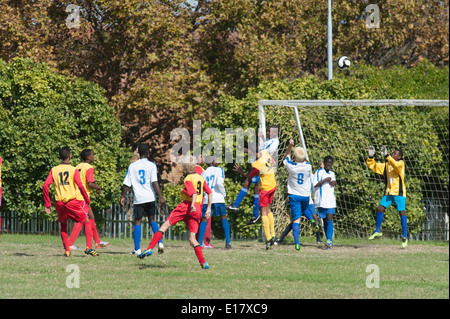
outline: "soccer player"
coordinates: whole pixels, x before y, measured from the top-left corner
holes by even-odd
[[[214,246],[210,243],[211,235],[211,219],[208,219],[206,226],[206,227],[203,231],[202,248],[214,248]],[[205,164],[205,160],[203,156],[204,155],[200,155],[197,160],[198,162],[197,166],[195,168],[195,172],[200,175],[205,171],[202,166]],[[196,236],[197,241],[201,242],[200,241],[200,231],[199,231]],[[204,199],[202,195],[202,200]],[[203,201],[202,203],[202,208],[203,206]]]
[[[277,186],[275,178],[274,166],[275,164],[274,160],[268,151],[264,150],[257,154],[257,160],[252,164],[252,168],[245,181],[244,182],[243,187],[249,188],[252,178],[259,175],[261,181],[257,184],[260,191],[259,204],[261,208],[261,216],[263,231],[266,238],[266,250],[270,249],[275,243],[274,218],[271,209],[271,204],[273,203],[273,199]]]
[[[189,156],[188,159],[184,159],[182,164],[184,172],[188,174],[184,180],[184,187],[181,191],[182,202],[170,213],[166,220],[161,226],[159,230],[152,239],[147,249],[136,257],[143,259],[151,255],[154,247],[159,240],[164,236],[165,231],[180,221],[184,221],[189,231],[189,240],[190,244],[193,248],[199,262],[203,269],[210,269],[203,255],[202,249],[196,238],[202,213],[202,196],[204,191],[208,196],[208,205],[205,214],[205,218],[209,218],[211,213],[212,193],[210,189],[202,176],[196,173],[195,169],[196,165]]]
[[[92,190],[96,190],[98,196],[101,192],[101,187],[97,185],[94,176],[94,169],[91,165],[95,160],[94,152],[90,149],[84,149],[80,155],[82,162],[75,167],[80,173],[80,177],[84,187],[89,197]],[[95,217],[93,211],[91,207],[89,207],[88,215],[92,230],[96,249],[105,247],[110,243],[101,241],[99,237],[95,222]],[[71,234],[69,241],[71,249],[79,249],[74,245],[75,239]],[[82,201],[84,200],[80,192],[77,192],[77,199]]]
[[[334,232],[333,221],[333,216],[335,215],[336,201],[334,190],[336,183],[335,173],[331,170],[334,161],[331,156],[326,156],[323,161],[324,167],[317,170],[314,176],[313,182],[314,186],[314,203],[318,208],[319,216],[324,222],[324,227],[327,240],[324,246],[328,249],[332,249],[333,245],[333,236]]]
[[[277,125],[272,125],[267,128],[266,133],[266,139],[264,143],[259,147],[259,152],[265,150],[269,153],[272,158],[276,158],[278,150],[279,144],[278,134],[279,128]],[[251,181],[251,184],[254,184],[254,190],[253,213],[251,219],[247,223],[247,225],[251,225],[256,223],[260,219],[259,190],[258,185],[260,181],[259,176],[254,176]],[[227,206],[227,209],[233,212],[236,212],[242,201],[245,197],[248,192],[248,187],[242,187],[235,200],[232,205]],[[247,176],[239,165],[235,165],[235,170],[245,176]],[[254,156],[259,157],[259,154],[251,154],[250,150],[245,147],[244,152]]]
[[[296,147],[294,150],[294,158],[295,162],[292,161],[290,156],[294,141],[291,139],[288,146],[283,163],[285,165],[288,172],[288,179],[287,188],[289,196],[289,200],[291,209],[291,215],[293,222],[292,226],[295,245],[295,249],[299,251],[301,250],[299,239],[300,231],[299,225],[301,217],[303,213],[313,225],[315,230],[318,231],[318,225],[313,218],[310,212],[309,206],[311,201],[311,184],[312,168],[310,163],[306,159],[306,153],[304,149],[300,147]]]
[[[142,218],[147,216],[153,231],[154,235],[158,232],[159,227],[154,218],[156,211],[156,200],[155,191],[159,198],[161,206],[165,205],[165,200],[160,190],[157,175],[157,168],[156,164],[148,160],[150,152],[147,144],[143,143],[138,146],[139,159],[129,165],[123,184],[123,191],[120,200],[121,206],[124,206],[125,197],[130,188],[132,188],[134,195],[133,205],[134,223],[134,249],[130,254],[140,254],[141,230],[141,226]],[[162,254],[165,250],[161,239],[158,244],[158,252]]]
[[[213,159],[212,160],[208,167],[201,175],[205,180],[208,186],[212,190],[211,216],[220,215],[222,224],[224,231],[226,243],[225,246],[226,249],[231,249],[230,236],[230,228],[226,213],[225,201],[226,193],[224,185],[224,169],[218,166],[217,160]],[[202,217],[199,228],[199,243],[204,249],[203,242],[204,235],[207,226],[211,219],[205,217],[208,205],[208,197],[204,196],[203,202]]]
[[[51,202],[49,194],[49,186],[55,182],[55,206],[58,216],[58,220],[61,226],[61,235],[66,257],[70,257],[69,239],[67,231],[67,219],[70,218],[76,222],[71,233],[78,232],[74,235],[77,237],[84,223],[86,238],[86,245],[85,254],[98,257],[98,253],[92,248],[92,238],[93,240],[92,230],[88,216],[88,208],[90,204],[90,199],[81,181],[80,175],[78,170],[70,164],[71,156],[71,150],[67,147],[62,147],[59,152],[59,156],[62,161],[60,165],[52,168],[43,186],[43,191],[45,206],[45,210],[47,214],[51,214]],[[80,201],[76,199],[76,195],[79,189],[85,201]]]
[[[385,145],[381,147],[381,152],[386,161],[385,163],[377,163],[374,158],[375,156],[375,148],[369,145],[368,152],[369,157],[366,161],[370,169],[377,174],[383,175],[385,182],[385,191],[377,209],[376,222],[376,228],[374,233],[368,238],[371,240],[382,236],[381,227],[384,217],[384,210],[394,202],[400,217],[403,237],[401,247],[406,248],[408,243],[407,234],[407,219],[405,210],[406,206],[406,190],[404,176],[405,178],[405,164],[403,158],[403,154],[401,150],[395,149],[390,156]]]

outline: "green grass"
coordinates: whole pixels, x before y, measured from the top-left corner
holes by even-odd
[[[100,250],[100,257],[85,256],[81,251],[74,251],[69,259],[64,257],[60,238],[56,236],[18,235],[4,234],[0,243],[0,299],[42,298],[49,299],[63,298],[127,299],[131,298],[146,299],[268,299],[329,299],[333,298],[358,299],[388,298],[399,299],[449,299],[449,243],[410,243],[406,249],[400,249],[400,242],[382,239],[374,242],[363,240],[336,240],[333,250],[322,250],[310,239],[302,239],[302,251],[298,253],[290,242],[277,246],[267,252],[262,243],[255,241],[232,242],[233,250],[225,250],[223,241],[213,241],[217,248],[203,251],[211,268],[203,271],[187,241],[165,241],[166,252],[161,255],[155,254],[143,260],[129,254],[133,246],[132,240],[110,239],[111,245]],[[65,270],[71,263],[80,269],[80,287],[69,289],[66,285],[66,279],[71,273]],[[373,264],[379,266],[380,288],[366,288],[366,279],[372,272],[366,272],[367,266]],[[79,238],[77,243],[82,245],[84,238]],[[144,240],[141,247],[145,247],[148,243]]]

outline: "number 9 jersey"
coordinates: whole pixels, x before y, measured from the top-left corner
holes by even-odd
[[[186,176],[184,180],[184,184],[185,188],[181,192],[181,196],[183,201],[192,202],[192,195],[197,194],[195,203],[201,205],[203,201],[203,190],[207,194],[211,194],[211,190],[206,183],[203,177],[197,173],[193,173]]]

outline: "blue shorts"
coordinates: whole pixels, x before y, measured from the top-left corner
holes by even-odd
[[[289,195],[289,199],[291,210],[291,214],[292,220],[296,220],[302,216],[303,212],[309,208],[310,197],[305,197],[297,195]]]
[[[258,184],[260,181],[260,176],[258,175],[256,176],[251,179],[251,183],[256,184]]]
[[[315,206],[314,204],[310,204],[308,207],[308,211],[309,210],[311,215],[316,214],[317,214],[315,207]]]
[[[211,204],[211,217],[214,216],[222,216],[226,215],[226,208],[225,203],[214,203],[216,204]],[[207,208],[207,204],[204,204],[202,208],[202,217],[205,217],[205,215]]]
[[[379,204],[380,205],[385,207],[386,208],[387,208],[394,202],[397,208],[397,211],[404,211],[406,206],[406,197],[400,196],[390,195],[386,195],[384,196],[383,196]]]
[[[327,217],[327,214],[333,214],[334,216],[335,212],[335,208],[324,208],[318,207],[319,217],[322,218],[322,219]]]

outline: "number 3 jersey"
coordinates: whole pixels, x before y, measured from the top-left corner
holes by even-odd
[[[155,201],[156,197],[155,192],[152,185],[153,182],[157,182],[157,169],[156,164],[145,158],[137,160],[129,165],[125,178],[123,182],[124,185],[133,189],[134,197],[133,204],[141,204]]]
[[[207,194],[211,194],[211,190],[206,183],[203,177],[196,173],[191,173],[186,176],[184,180],[184,189],[181,190],[181,196],[183,201],[192,202],[192,195],[197,194],[195,203],[201,205],[203,201],[203,191]]]
[[[61,164],[52,168],[45,182],[43,187],[44,195],[45,207],[50,207],[51,203],[49,195],[49,186],[54,183],[55,185],[55,201],[61,201],[65,203],[76,198],[78,192],[81,192],[82,195],[87,204],[89,205],[90,201],[85,189],[81,181],[80,175],[78,170],[70,164]]]
[[[288,194],[301,196],[304,197],[311,197],[311,187],[312,167],[309,162],[305,162],[299,163],[292,161],[288,155],[283,163],[286,167],[289,175],[288,180],[287,186]]]

